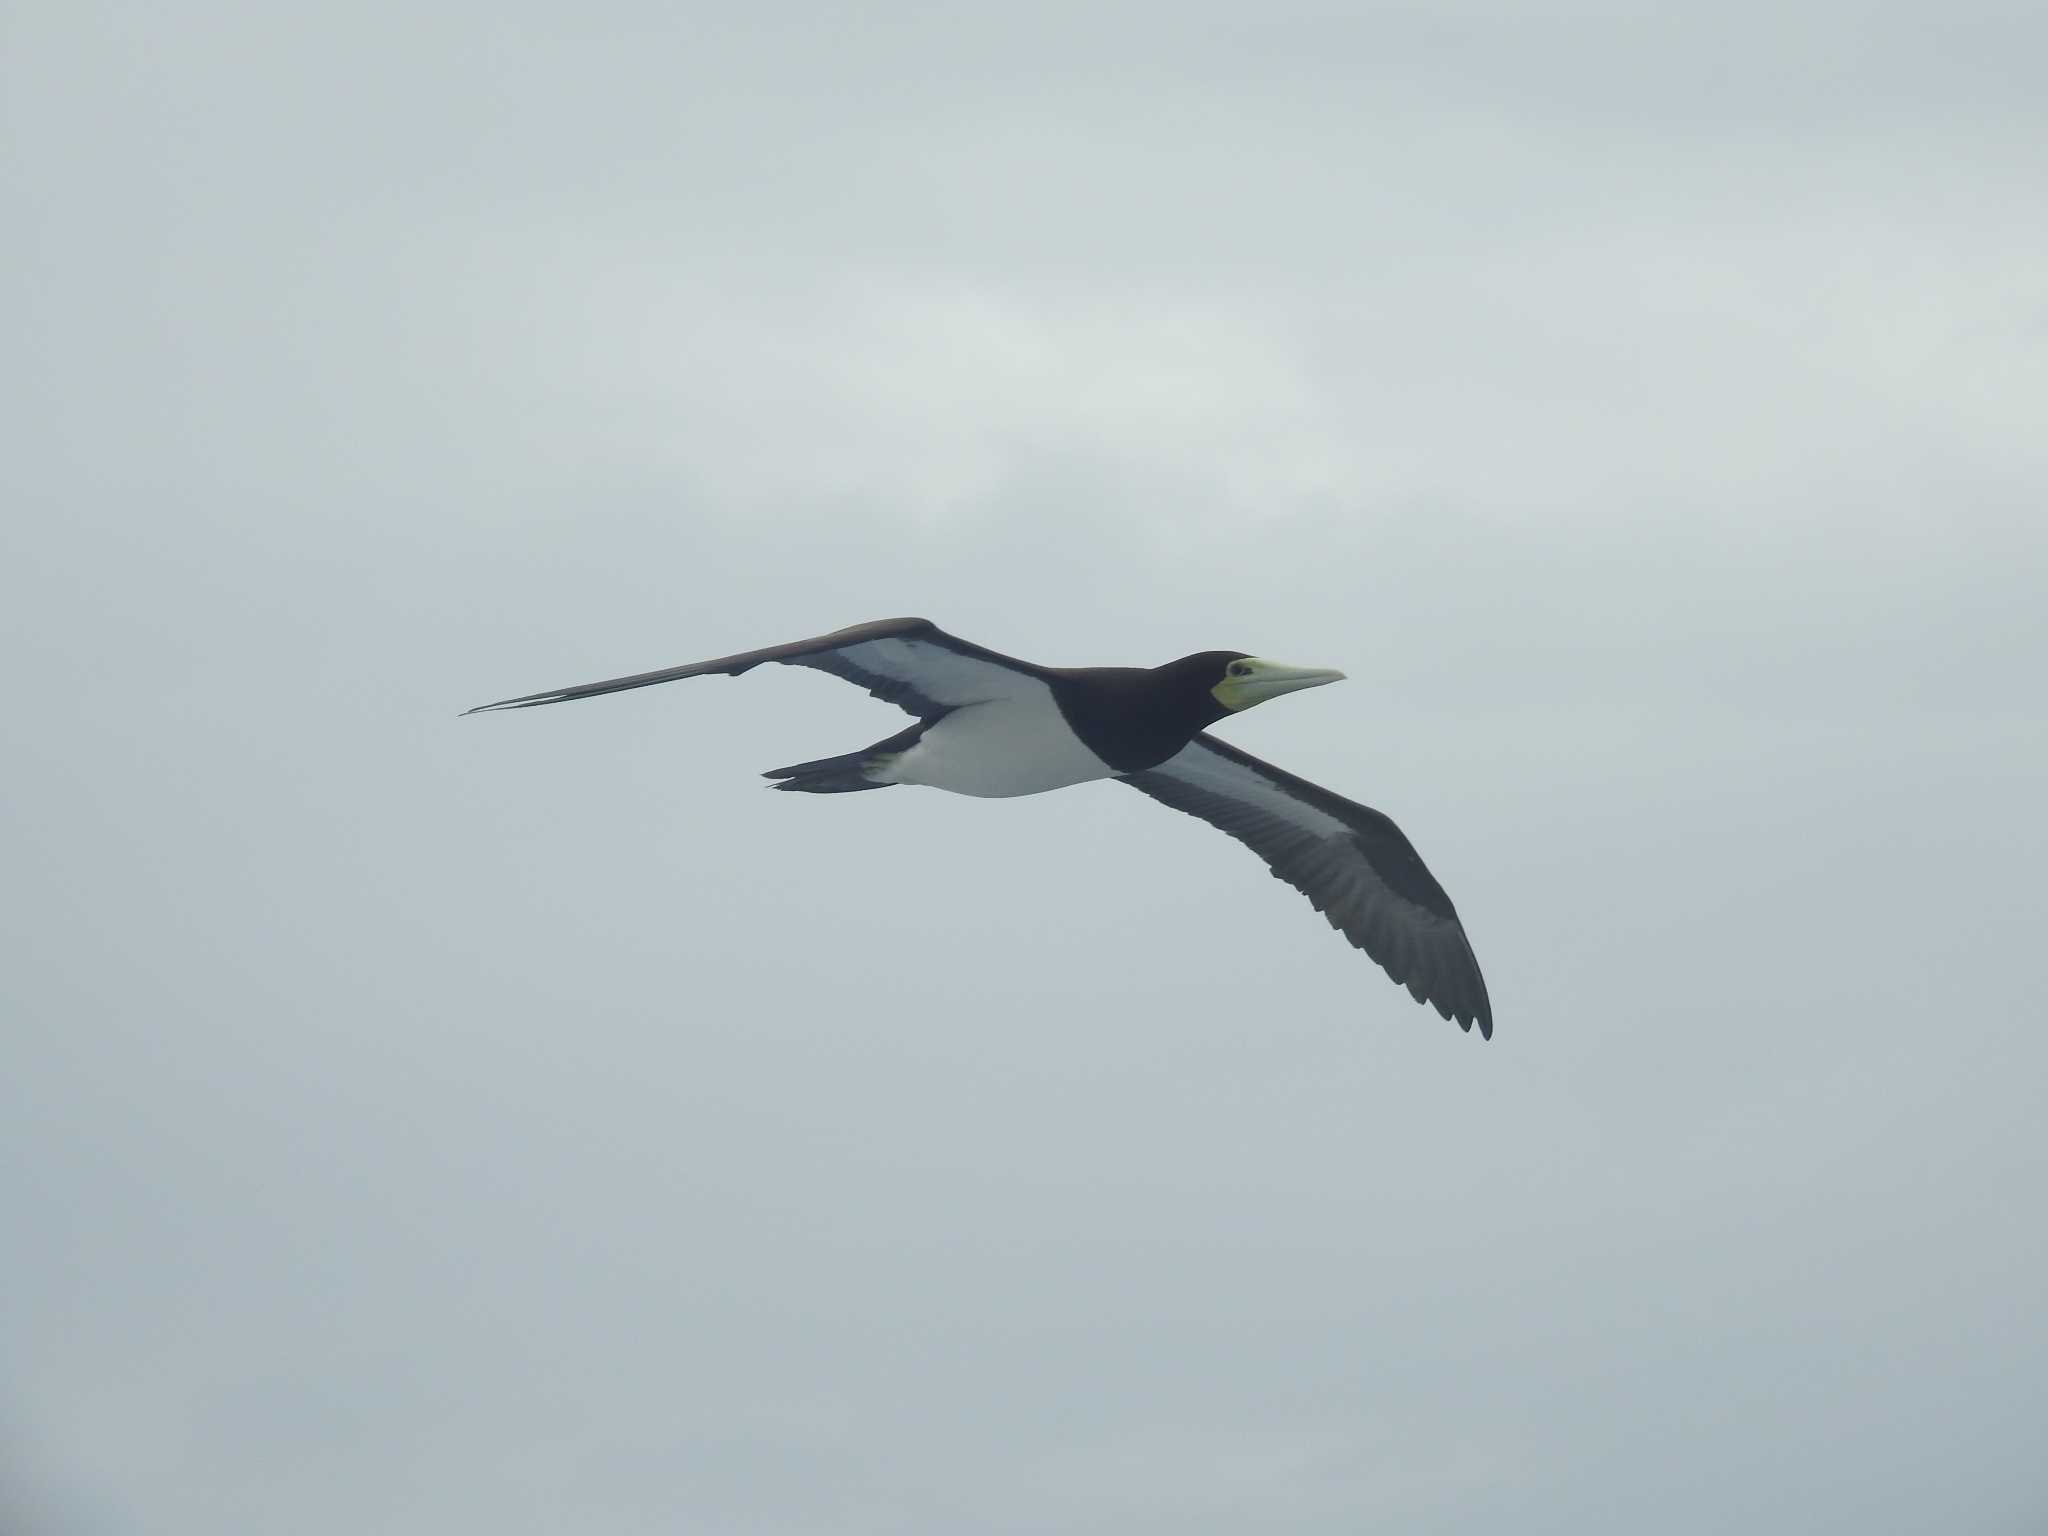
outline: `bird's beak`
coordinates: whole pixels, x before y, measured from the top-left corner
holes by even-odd
[[[1245,676],[1227,676],[1211,691],[1220,704],[1233,711],[1245,709],[1286,693],[1343,680],[1346,674],[1339,670],[1297,667],[1261,658],[1248,658],[1240,664],[1251,669]]]

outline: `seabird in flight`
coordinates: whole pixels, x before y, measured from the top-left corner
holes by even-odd
[[[1254,758],[1205,732],[1216,720],[1283,694],[1340,680],[1343,672],[1290,666],[1232,651],[1199,652],[1157,667],[1053,668],[1017,660],[952,636],[920,617],[860,624],[814,639],[486,704],[467,713],[534,707],[709,674],[740,675],[767,661],[814,668],[856,684],[917,718],[910,728],[860,751],[769,770],[777,790],[836,794],[914,783],[979,797],[1024,796],[1096,779],[1116,779],[1177,810],[1201,818],[1247,845],[1416,999],[1490,1039],[1492,1023],[1485,983],[1452,902],[1401,831],[1385,816]]]

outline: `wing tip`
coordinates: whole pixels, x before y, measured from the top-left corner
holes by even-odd
[[[1482,1041],[1490,1041],[1493,1036],[1493,1022],[1489,1005],[1483,997],[1478,1003],[1465,1002],[1454,1006],[1442,1003],[1437,1004],[1439,1010],[1447,1019],[1454,1018],[1463,1032],[1470,1033],[1475,1025]]]
[[[480,713],[504,711],[519,708],[529,708],[541,703],[555,702],[561,695],[550,693],[502,700],[473,707],[459,713],[457,719]]]

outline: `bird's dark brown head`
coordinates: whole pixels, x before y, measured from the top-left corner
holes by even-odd
[[[1202,713],[1204,725],[1285,693],[1341,680],[1346,675],[1340,671],[1293,666],[1235,651],[1208,651],[1184,656],[1153,671],[1177,695],[1185,695],[1191,707]]]
[[[1250,660],[1246,653],[1217,650],[1188,655],[1150,670],[1156,685],[1173,703],[1177,715],[1184,717],[1193,730],[1200,730],[1231,712],[1214,691],[1229,675],[1229,667]]]
[[[1211,651],[1188,655],[1154,668],[1083,669],[1066,674],[1059,705],[1070,725],[1089,748],[1118,771],[1127,773],[1156,766],[1179,752],[1203,729],[1229,714],[1283,692],[1337,680],[1343,673],[1284,666],[1236,651]]]

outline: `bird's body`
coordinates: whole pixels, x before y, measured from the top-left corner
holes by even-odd
[[[1117,771],[1068,728],[1048,687],[1031,695],[959,707],[918,734],[913,744],[878,763],[872,773],[877,787],[893,784],[921,785],[979,798],[1007,798],[1031,795],[1112,776]]]
[[[1209,723],[1281,693],[1339,680],[1338,671],[1289,667],[1233,651],[1201,652],[1155,668],[1046,668],[986,650],[918,618],[864,624],[811,640],[479,706],[481,711],[531,707],[712,673],[737,675],[770,661],[816,668],[856,683],[917,717],[914,726],[860,751],[768,771],[778,790],[843,794],[911,783],[985,799],[1031,795],[1099,779],[1118,779],[1245,842],[1418,999],[1490,1037],[1491,1015],[1483,980],[1452,904],[1398,828],[1382,815],[1254,759],[1204,732]]]

